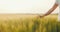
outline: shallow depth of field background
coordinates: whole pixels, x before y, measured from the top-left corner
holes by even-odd
[[[53,15],[49,15],[43,18],[38,18],[38,15],[34,15],[34,14],[41,14],[42,15],[45,14],[49,9],[52,8],[52,6],[54,5],[55,2],[55,0],[0,0],[0,32],[60,32],[60,24],[58,22],[57,18],[58,18],[58,15],[56,14],[57,13],[59,12],[59,8],[57,7],[57,9],[55,9],[55,11],[52,13]],[[42,13],[42,14],[41,13]],[[31,14],[32,14],[32,15]]]
[[[60,26],[59,28],[60,25],[57,20],[58,15],[57,14],[51,15],[49,15],[43,18],[38,18],[37,19],[38,15],[35,15],[31,14],[33,15],[25,14],[0,14],[0,32],[60,32],[59,29],[60,31]]]

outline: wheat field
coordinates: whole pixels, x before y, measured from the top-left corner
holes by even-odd
[[[58,15],[54,14],[56,15],[49,15],[43,18],[38,18],[37,19],[38,15],[35,15],[31,14],[33,15],[25,14],[0,14],[0,32],[60,32],[59,29],[60,31],[60,26],[57,19]]]

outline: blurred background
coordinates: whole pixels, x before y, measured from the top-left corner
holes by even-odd
[[[56,0],[0,0],[0,14],[10,14],[8,13],[12,14],[10,13],[16,14],[16,13],[29,14],[42,14],[40,13],[44,14],[45,13],[54,5],[55,1]],[[55,13],[53,14],[58,13],[59,8],[57,6],[57,9],[52,13]]]
[[[56,0],[0,0],[0,32],[60,32],[60,23],[58,23],[58,16],[59,8],[58,6],[56,10],[55,8],[55,11],[51,14],[45,17],[41,18],[37,15],[40,14],[41,15],[45,13],[54,5],[55,1]],[[38,17],[38,18],[37,19],[37,17]]]

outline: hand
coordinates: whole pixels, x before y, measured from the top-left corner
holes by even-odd
[[[46,16],[44,15],[39,15],[40,18],[44,18]]]
[[[43,18],[45,16],[41,16],[39,15],[38,14],[37,19],[39,18]]]
[[[40,16],[38,17],[43,18],[45,16]]]

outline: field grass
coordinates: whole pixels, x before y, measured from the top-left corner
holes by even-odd
[[[58,15],[50,15],[43,18],[36,18],[39,16],[35,15],[18,15],[20,14],[15,15],[11,14],[13,15],[7,14],[8,15],[2,14],[0,16],[0,32],[60,32],[59,29],[60,31],[60,23],[58,23],[57,19]]]

